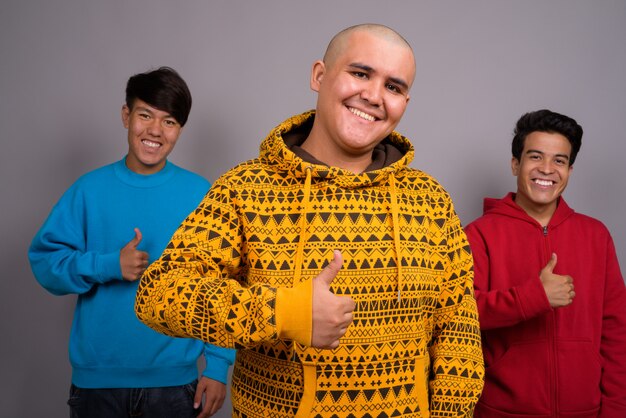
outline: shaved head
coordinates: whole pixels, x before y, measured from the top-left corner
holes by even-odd
[[[336,34],[331,40],[328,46],[323,59],[326,66],[331,67],[339,56],[344,52],[349,43],[350,38],[354,33],[363,32],[387,41],[407,48],[412,52],[411,46],[402,36],[392,29],[386,26],[379,24],[361,24],[349,27]]]

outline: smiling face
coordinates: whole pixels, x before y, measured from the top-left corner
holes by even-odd
[[[316,114],[313,127],[309,136],[302,147],[318,159],[332,166],[337,166],[355,172],[361,172],[370,164],[373,147],[390,134],[400,121],[409,100],[409,90],[415,74],[415,65],[412,51],[409,46],[395,39],[358,29],[346,37],[345,43],[331,60],[314,62],[311,77],[311,88],[318,93]]]
[[[125,104],[122,109],[122,118],[124,127],[128,130],[129,151],[126,160],[126,165],[131,171],[141,174],[153,174],[162,169],[165,165],[167,157],[173,149],[178,139],[182,128],[175,118],[168,113],[155,108],[140,99],[135,99],[131,110]]]
[[[560,134],[535,131],[527,135],[524,143],[524,147],[519,161],[514,157],[511,163],[513,176],[517,176],[517,193],[515,199],[516,203],[541,224],[546,226],[556,208],[558,198],[566,188],[570,174],[573,168],[570,164],[571,145],[567,138]]]

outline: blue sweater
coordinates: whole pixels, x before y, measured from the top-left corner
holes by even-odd
[[[128,170],[124,159],[83,175],[65,192],[32,242],[28,253],[34,275],[41,285],[55,295],[78,294],[69,344],[70,360],[73,368],[72,381],[76,386],[86,388],[119,388],[175,386],[189,383],[198,377],[196,360],[204,352],[207,365],[204,376],[226,383],[228,369],[234,359],[234,350],[220,348],[192,339],[176,339],[158,333],[139,322],[134,313],[135,292],[139,281],[129,282],[122,279],[120,263],[120,251],[135,235],[134,228],[140,228],[143,238],[137,249],[148,252],[150,262],[158,259],[177,227],[197,205],[211,185],[206,180],[169,162],[161,171],[152,175],[141,175]]]

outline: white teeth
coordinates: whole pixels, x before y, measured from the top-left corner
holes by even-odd
[[[354,114],[364,119],[372,122],[375,121],[375,117],[356,109],[351,107],[347,108]]]
[[[160,144],[158,143],[146,140],[142,140],[142,143],[147,146],[149,147],[156,148],[160,147]]]
[[[551,186],[555,183],[552,181],[544,180],[536,179],[535,178],[535,183],[541,186]]]

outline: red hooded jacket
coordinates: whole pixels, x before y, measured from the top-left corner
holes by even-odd
[[[555,212],[547,227],[543,227],[514,202],[514,194],[510,193],[502,199],[485,199],[484,215],[467,226],[466,231],[475,261],[475,289],[479,312],[486,371],[485,387],[474,417],[583,417],[626,418],[626,290],[610,233],[600,221],[574,212],[561,197]],[[539,277],[540,270],[548,263],[552,253],[558,254],[554,274],[570,275],[573,279],[576,295],[571,305],[555,309],[551,308]]]

